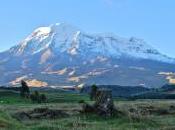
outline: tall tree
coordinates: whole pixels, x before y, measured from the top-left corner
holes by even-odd
[[[21,86],[20,93],[21,97],[23,97],[28,98],[30,94],[30,92],[29,88],[27,84],[23,79],[21,82]]]
[[[90,98],[91,100],[95,100],[96,99],[98,87],[94,84],[94,85],[91,86]]]

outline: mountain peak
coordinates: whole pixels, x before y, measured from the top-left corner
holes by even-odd
[[[62,33],[66,32],[64,33],[76,32],[80,30],[79,28],[78,30],[78,28],[67,23],[55,23],[57,24],[52,24],[49,26],[45,26],[39,27],[33,31],[31,35],[28,36],[31,37],[37,37],[41,36],[48,35],[51,33],[56,33],[54,34],[58,33]]]
[[[40,27],[36,29],[33,34],[37,36],[43,35],[51,33],[51,28],[49,27]]]
[[[47,27],[40,27],[34,30],[35,31],[24,40],[14,49],[13,49],[15,54],[18,55],[32,55],[42,51],[48,48],[52,48],[52,50],[59,54],[60,53],[66,53],[70,55],[77,55],[87,57],[92,57],[101,55],[107,57],[119,58],[123,56],[131,58],[137,58],[154,60],[159,61],[173,63],[171,62],[175,63],[175,60],[166,56],[162,54],[157,50],[148,44],[142,39],[139,39],[134,37],[128,38],[124,38],[117,36],[116,35],[112,33],[104,34],[90,34],[82,32],[81,30],[76,27],[66,23],[57,23],[51,25]]]
[[[0,69],[3,76],[1,76],[0,83],[5,83],[15,81],[21,77],[27,77],[32,80],[45,81],[50,85],[71,84],[76,84],[74,85],[85,83],[109,84],[130,85],[137,85],[144,84],[148,86],[152,86],[165,83],[166,79],[162,80],[158,72],[173,72],[174,70],[175,59],[169,57],[161,53],[156,49],[145,42],[144,40],[133,37],[129,38],[123,38],[111,33],[93,34],[85,33],[76,27],[66,23],[57,23],[46,27],[40,27],[36,29],[26,38],[17,45],[13,47],[9,50],[3,53],[0,53]],[[138,75],[139,77],[135,79]]]

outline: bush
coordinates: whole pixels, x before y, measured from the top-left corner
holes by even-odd
[[[82,104],[86,102],[84,100],[80,100],[78,103]]]
[[[41,94],[37,91],[36,91],[30,95],[30,98],[32,102],[39,103],[46,103],[47,102],[47,98],[45,94]]]
[[[47,98],[45,94],[41,94],[40,97],[41,102],[46,103],[47,102]]]

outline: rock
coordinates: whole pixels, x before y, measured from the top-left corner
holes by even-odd
[[[94,113],[95,111],[95,110],[94,106],[92,106],[88,104],[84,103],[82,107],[83,107],[83,111],[81,112],[86,113]]]
[[[31,112],[36,113],[44,113],[50,110],[47,108],[36,108]]]
[[[53,119],[67,117],[70,115],[65,112],[61,110],[57,110],[45,108],[37,108],[31,111],[25,112],[20,112],[15,114],[14,117],[19,120],[22,121],[26,120],[39,119]]]
[[[110,117],[116,113],[114,112],[118,112],[115,108],[113,102],[112,95],[112,91],[108,89],[100,89],[98,90],[97,91],[97,95],[95,101],[96,102],[92,105],[91,105],[84,103],[83,106],[83,112],[86,113],[95,113],[101,116],[108,117]]]
[[[20,121],[26,120],[30,120],[31,118],[31,117],[28,113],[24,112],[18,112],[20,113],[16,113],[13,117]]]
[[[99,89],[97,92],[97,96],[94,106],[96,113],[100,115],[101,116],[112,116],[114,112],[114,106],[112,96],[112,91],[108,89]]]

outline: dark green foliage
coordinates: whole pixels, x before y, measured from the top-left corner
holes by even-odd
[[[28,98],[30,94],[30,91],[28,86],[26,82],[22,80],[21,83],[20,93],[21,97],[26,98]]]
[[[36,91],[30,95],[30,100],[31,98],[32,102],[38,102],[38,99],[39,95],[38,91]]]
[[[97,91],[98,89],[96,85],[95,84],[91,86],[90,98],[91,100],[95,100],[97,95]]]
[[[86,102],[84,100],[80,100],[78,103],[82,104]]]
[[[89,95],[84,94],[72,93],[65,91],[59,90],[55,90],[53,91],[52,89],[50,90],[45,91],[45,90],[38,89],[39,93],[44,94],[47,98],[46,102],[49,103],[78,103],[80,100],[89,101]],[[33,104],[33,102],[34,100],[36,104],[37,103],[37,99],[36,101],[35,96],[33,98],[34,91],[36,91],[36,88],[30,88],[30,90],[31,94],[29,99],[27,98],[21,98],[19,92],[19,88],[18,91],[14,91],[10,89],[1,89],[0,87],[0,104]],[[30,99],[32,98],[33,100]]]
[[[45,94],[41,94],[40,97],[41,102],[46,103],[47,102],[47,98]]]
[[[32,102],[37,103],[46,103],[47,102],[47,98],[45,94],[41,94],[37,91],[36,91],[30,95],[30,100],[31,98]]]

